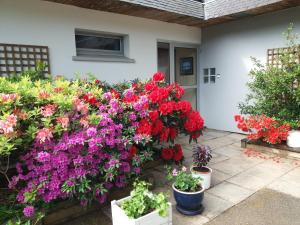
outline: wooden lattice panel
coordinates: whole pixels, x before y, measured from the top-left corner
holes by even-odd
[[[268,49],[267,52],[267,61],[268,65],[275,67],[281,67],[281,58],[283,54],[289,53],[289,57],[291,62],[298,63],[299,65],[300,61],[300,45],[292,49],[290,48],[280,48]]]
[[[0,76],[8,76],[14,74],[18,74],[22,72],[22,71],[35,70],[39,62],[45,63],[44,73],[50,73],[49,55],[48,46],[23,45],[13,44],[8,44],[0,43]]]

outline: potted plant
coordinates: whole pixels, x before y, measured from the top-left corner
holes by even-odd
[[[290,130],[287,137],[287,144],[289,147],[296,148],[300,148],[300,128],[298,129]]]
[[[211,150],[209,146],[202,145],[198,145],[193,148],[193,165],[191,168],[191,172],[194,177],[201,177],[202,181],[202,186],[206,189],[210,188],[211,183],[211,179],[212,169],[207,166],[208,162],[212,159]]]
[[[168,167],[168,179],[174,182],[172,186],[174,197],[177,203],[176,208],[182,214],[190,216],[194,215],[201,214],[204,208],[202,205],[202,203],[204,196],[204,189],[201,184],[201,177],[194,177],[189,172],[188,174],[185,167],[182,167],[182,169],[178,171],[174,168],[172,172]]]
[[[117,201],[115,200],[111,202],[112,215],[113,225],[136,225],[140,224],[147,225],[172,225],[172,210],[171,203],[169,203],[165,194],[163,193],[154,194],[149,191],[149,184],[143,181],[134,183],[134,188],[131,192],[130,196]]]

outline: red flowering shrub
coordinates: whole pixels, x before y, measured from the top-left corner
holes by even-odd
[[[240,115],[236,115],[234,120],[238,123],[237,126],[239,129],[245,132],[249,132],[248,137],[249,140],[257,140],[259,139],[268,143],[273,144],[278,144],[287,139],[288,133],[291,127],[287,124],[280,124],[279,122],[272,118],[268,117],[264,115],[252,116],[247,117],[249,118],[245,118]]]

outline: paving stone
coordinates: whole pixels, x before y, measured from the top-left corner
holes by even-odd
[[[280,179],[286,181],[287,181],[293,184],[294,185],[300,185],[300,167],[297,167],[281,177]]]
[[[257,191],[258,190],[264,187],[270,183],[271,183],[274,178],[270,177],[266,177],[262,178],[262,177],[248,175],[244,173],[241,173],[227,180],[229,182],[240,186],[245,188]]]
[[[230,158],[230,159],[220,162],[216,163],[210,166],[214,169],[216,169],[224,173],[226,173],[233,176],[246,170],[254,166],[254,164],[247,162],[242,161],[235,159]]]
[[[293,182],[294,183],[281,179],[279,179],[268,185],[268,188],[281,192],[287,194],[291,195],[295,197],[300,198],[300,181],[299,179],[297,183]]]
[[[252,194],[254,193],[254,191],[247,189],[244,188],[234,184],[233,184],[225,181],[221,183],[212,188],[207,190],[207,192],[213,195],[215,195],[223,199],[231,202],[236,204],[247,198]]]
[[[231,202],[220,198],[216,196],[211,194],[206,191],[204,195],[204,198],[203,205],[205,208],[204,213],[203,211],[202,215],[207,217],[211,219],[219,215],[234,205],[235,204]]]
[[[243,154],[241,152],[241,151],[232,146],[227,146],[223,147],[217,148],[213,150],[214,153],[218,153],[223,155],[226,156],[231,157]]]
[[[201,215],[191,216],[187,216],[180,214],[176,209],[174,205],[173,208],[173,225],[201,225],[206,223],[209,222],[209,218],[206,217]]]
[[[219,154],[215,152],[212,152],[212,158],[209,163],[209,165],[210,165],[226,160],[230,158],[224,155],[220,154]]]
[[[230,175],[229,175],[217,170],[213,170],[211,180],[211,188],[217,185],[225,180],[226,180],[232,176]]]

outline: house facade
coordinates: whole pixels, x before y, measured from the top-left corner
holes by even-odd
[[[29,63],[37,59],[37,53],[31,59],[30,51],[36,47],[47,47],[49,68],[50,72],[55,75],[63,75],[71,79],[77,74],[83,77],[90,73],[94,74],[98,79],[115,82],[137,78],[146,79],[158,70],[165,72],[168,81],[175,81],[182,85],[186,90],[185,98],[191,102],[200,112],[205,119],[207,127],[221,130],[236,131],[233,115],[239,112],[237,105],[245,96],[247,92],[246,83],[248,79],[247,75],[252,66],[250,56],[254,56],[265,62],[267,50],[287,46],[281,34],[292,21],[295,25],[296,31],[300,31],[300,0],[256,0],[252,1],[240,0],[210,0],[206,1],[186,0],[171,1],[139,0],[31,0],[0,0],[0,43],[5,44],[4,50],[0,48],[0,71],[4,74],[16,70],[20,59],[8,58],[13,56],[22,57],[23,47],[28,54],[29,59],[21,59]],[[10,44],[18,45],[16,50],[11,50]]]

